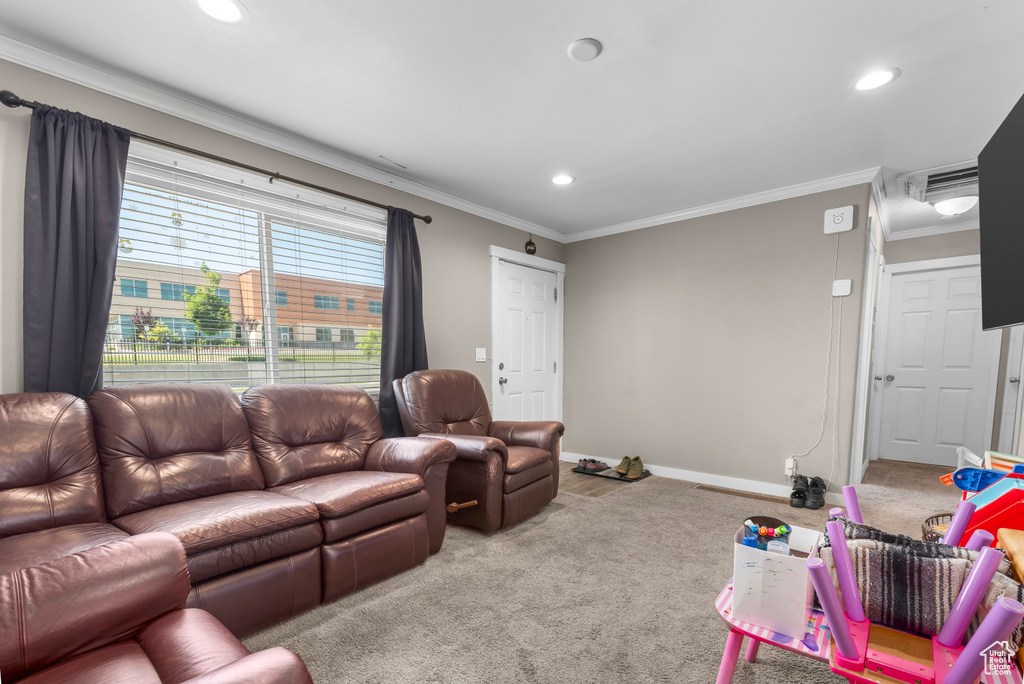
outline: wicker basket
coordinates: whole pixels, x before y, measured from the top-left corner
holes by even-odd
[[[945,535],[953,516],[951,513],[949,514],[941,514],[927,518],[922,525],[923,540],[929,542],[940,542]]]

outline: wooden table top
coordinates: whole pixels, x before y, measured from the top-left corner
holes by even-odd
[[[1011,562],[1016,579],[1019,581],[1024,577],[1024,530],[1020,530],[1004,528],[1000,528],[997,532],[997,538],[998,546],[1004,550],[1008,558]]]

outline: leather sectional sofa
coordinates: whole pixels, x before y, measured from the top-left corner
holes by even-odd
[[[312,680],[300,658],[285,648],[273,648],[253,654],[215,618],[205,611],[184,608],[190,587],[183,546],[174,536],[164,533],[135,535],[0,575],[0,667],[4,682],[31,684],[160,684],[172,682],[183,684],[311,684]]]
[[[444,535],[444,488],[448,465],[455,457],[454,445],[430,439],[384,439],[374,403],[364,391],[347,387],[293,385],[253,388],[241,399],[224,385],[180,384],[117,386],[96,392],[86,402],[66,394],[0,395],[0,576],[144,533],[169,531],[184,545],[191,584],[186,605],[210,611],[238,637],[249,634],[420,563],[440,548]]]

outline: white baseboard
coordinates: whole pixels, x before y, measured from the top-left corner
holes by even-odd
[[[644,465],[653,475],[703,484],[744,492],[774,496],[789,499],[792,488],[786,485],[688,470],[649,464]],[[568,452],[561,452],[561,459],[568,462],[576,463],[579,459],[588,458],[595,458],[613,467],[617,466],[621,459],[614,460]],[[826,495],[826,503],[832,506],[845,506],[841,493],[829,492]]]

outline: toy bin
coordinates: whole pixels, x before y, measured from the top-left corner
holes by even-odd
[[[808,558],[817,556],[821,533],[815,530],[792,526],[788,541],[791,555],[786,556],[742,544],[744,528],[738,529],[734,541],[733,618],[794,638],[798,641],[803,639],[814,602],[814,592],[806,563]],[[752,522],[769,527],[778,527],[784,523],[771,517],[751,517]]]

